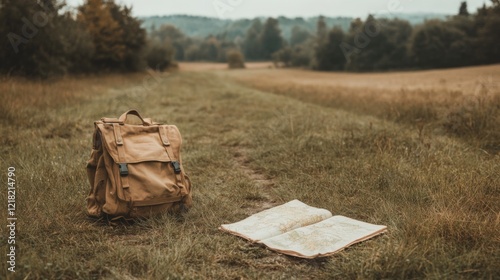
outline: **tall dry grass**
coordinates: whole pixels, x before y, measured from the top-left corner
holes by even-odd
[[[437,132],[441,131],[464,140],[491,153],[500,153],[500,82],[500,66],[489,66],[439,71],[427,71],[411,73],[366,74],[328,74],[322,73],[317,76],[307,73],[303,73],[304,79],[297,76],[304,71],[289,70],[282,73],[272,70],[254,72],[249,75],[242,73],[231,74],[230,76],[247,85],[252,87],[312,103],[353,112],[363,115],[367,114],[394,122],[414,126],[421,135],[425,130]],[[456,73],[456,77],[450,77],[450,73]],[[431,77],[433,81],[427,82]],[[360,83],[356,84],[358,78]]]

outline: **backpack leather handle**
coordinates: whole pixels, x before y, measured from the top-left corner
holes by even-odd
[[[131,110],[129,110],[121,115],[119,118],[119,122],[121,123],[125,123],[126,120],[128,115],[134,115],[136,116],[142,121],[143,125],[148,126],[150,126],[152,123],[150,119],[145,119],[141,116],[137,110],[133,109]]]

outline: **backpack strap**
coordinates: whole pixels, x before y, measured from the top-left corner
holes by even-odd
[[[139,113],[137,110],[129,110],[123,114],[118,118],[101,118],[102,123],[108,123],[112,124],[117,123],[123,125],[124,125],[128,115],[134,115],[138,117],[142,122],[143,126],[149,126],[158,123],[153,122],[151,118],[143,118]]]
[[[183,195],[187,195],[187,191],[186,188],[183,183],[182,178],[182,171],[181,167],[180,162],[179,160],[175,158],[175,155],[168,139],[166,126],[160,124],[159,129],[159,134],[168,156],[171,162],[176,178],[177,183],[178,185],[181,189],[181,194]]]
[[[120,125],[117,123],[112,123],[113,127],[115,139],[117,145],[118,157],[118,162],[120,174],[122,188],[129,188],[128,175],[128,169],[127,164],[125,161],[124,163],[125,155],[123,143],[123,138],[122,138]]]
[[[129,110],[122,114],[118,119],[122,124],[124,124],[126,120],[128,115],[134,115],[138,117],[142,122],[142,123],[144,126],[148,126],[152,125],[152,120],[149,118],[143,118],[138,111],[133,109],[134,110]]]

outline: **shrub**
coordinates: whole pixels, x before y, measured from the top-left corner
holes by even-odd
[[[150,45],[146,55],[146,60],[148,67],[149,67],[157,71],[163,71],[175,65],[174,58],[175,52],[172,46],[168,45],[162,45],[158,43],[150,43]]]
[[[272,55],[274,65],[277,67],[283,66],[284,67],[288,67],[291,65],[292,55],[292,49],[289,47],[285,47],[276,52]]]
[[[273,54],[273,62],[276,67],[284,66],[282,67],[308,67],[311,63],[311,59],[312,55],[310,51],[308,51],[308,44],[300,45],[292,48],[288,47],[283,48]]]
[[[245,68],[244,56],[243,55],[240,51],[236,50],[230,50],[232,51],[228,51],[227,56],[228,65],[230,69],[238,69]]]

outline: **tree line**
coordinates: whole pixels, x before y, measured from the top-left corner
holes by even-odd
[[[495,63],[500,62],[500,0],[492,0],[490,7],[485,5],[471,15],[468,11],[466,2],[462,2],[456,15],[444,20],[429,20],[413,27],[408,21],[398,19],[376,18],[371,15],[364,20],[356,19],[351,22],[349,29],[345,31],[339,26],[329,27],[322,16],[318,20],[315,33],[298,26],[292,28],[289,40],[283,39],[278,20],[270,17],[266,20],[254,19],[243,38],[228,39],[225,33],[208,36],[202,39],[188,37],[177,28],[171,25],[165,25],[151,31],[150,36],[159,44],[172,49],[177,60],[186,61],[195,61],[199,60],[221,62],[225,61],[228,51],[237,50],[249,61],[273,60],[278,67],[302,67],[325,71],[383,71],[403,69],[420,69],[453,67]]]
[[[154,44],[169,49],[173,53],[176,60],[183,61],[201,61],[226,62],[228,52],[237,51],[244,53],[248,60],[271,60],[273,54],[278,51],[286,45],[286,40],[283,39],[277,19],[269,18],[263,24],[260,19],[254,20],[244,39],[238,38],[233,40],[229,39],[226,33],[215,35],[210,35],[204,38],[194,38],[186,36],[183,32],[176,27],[171,25],[164,25],[151,31],[149,36]]]
[[[322,16],[318,20],[315,33],[295,25],[288,40],[284,39],[278,20],[273,18],[252,20],[244,36],[235,38],[225,33],[210,35],[203,38],[189,37],[173,25],[164,25],[146,32],[139,19],[133,17],[131,8],[117,4],[112,0],[87,0],[75,10],[68,9],[63,2],[55,0],[0,0],[0,35],[3,39],[0,45],[0,73],[36,77],[47,77],[69,73],[122,72],[140,71],[148,67],[160,71],[176,65],[176,61],[204,61],[225,62],[230,57],[244,58],[248,61],[273,60],[276,65],[284,67],[302,67],[325,71],[375,71],[453,67],[500,62],[500,0],[491,0],[491,5],[481,7],[474,14],[469,13],[465,1],[461,4],[456,15],[444,20],[430,20],[415,27],[405,20],[368,17],[364,20],[354,19],[347,30],[337,26],[329,27]]]
[[[401,69],[421,69],[454,67],[496,63],[500,63],[500,0],[492,0],[492,5],[479,8],[475,14],[469,14],[466,2],[461,3],[457,15],[450,17],[446,21],[436,20],[431,20],[413,27],[409,22],[397,19],[377,19],[370,15],[365,20],[357,19],[352,22],[347,33],[337,27],[329,29],[321,18],[318,22],[316,33],[298,44],[292,42],[273,55],[275,63],[284,66],[309,67],[317,70],[330,71],[383,71]]]

